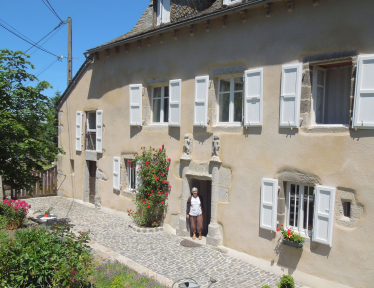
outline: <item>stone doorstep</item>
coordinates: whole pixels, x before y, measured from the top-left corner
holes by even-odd
[[[98,252],[97,254],[104,260],[110,258],[116,260],[121,263],[134,270],[138,273],[140,274],[144,274],[151,278],[152,278],[163,284],[170,286],[175,282],[145,267],[126,257],[117,253],[94,241],[89,241],[87,245]]]

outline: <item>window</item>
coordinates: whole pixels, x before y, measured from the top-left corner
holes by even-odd
[[[286,222],[287,224],[287,228],[290,228],[300,233],[303,233],[310,236],[313,228],[314,208],[314,187],[310,186],[303,185],[291,183],[287,183],[287,218]]]
[[[242,0],[223,0],[223,5],[234,5],[232,4],[243,2]]]
[[[87,122],[86,125],[86,150],[96,150],[96,111],[92,112],[87,112],[86,115]]]
[[[131,166],[131,163],[127,163],[127,167],[128,185],[128,189],[131,190],[136,190],[136,168]]]
[[[158,0],[157,5],[157,25],[159,25],[165,23],[169,23],[170,21],[170,0]]]
[[[228,124],[241,123],[243,114],[242,108],[243,104],[243,77],[239,77],[235,78],[219,79],[218,107],[218,124]]]
[[[352,65],[351,62],[337,63],[333,64],[316,66],[314,67],[313,86],[313,95],[314,125],[349,125],[350,109],[350,100],[351,78]]]
[[[351,202],[348,201],[346,202],[341,203],[343,204],[343,212],[344,216],[350,218],[351,214]]]
[[[162,87],[154,87],[153,89],[152,102],[152,122],[155,123],[168,123],[169,119],[169,86],[164,86]]]

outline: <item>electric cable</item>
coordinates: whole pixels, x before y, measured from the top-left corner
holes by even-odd
[[[58,26],[57,26],[46,35],[37,42],[24,52],[25,53],[30,50],[37,45],[44,39],[54,31],[57,29],[61,28],[62,27],[66,24],[66,22],[62,22],[64,21],[60,22]],[[43,44],[39,45],[40,47],[47,42],[46,40]],[[52,37],[54,35],[53,33]],[[48,41],[50,39],[49,37]],[[33,54],[35,52],[34,50]]]
[[[59,17],[57,13],[49,2],[48,0],[42,0],[42,1],[51,12],[51,13],[57,17],[61,22],[63,22],[61,18]],[[45,1],[47,1],[48,4],[47,5]]]
[[[0,24],[1,28],[2,27],[19,38],[30,44],[39,49],[49,54],[58,58],[60,58],[61,57],[57,55],[38,45],[31,40],[27,37],[25,36],[21,33],[17,34],[15,31],[17,31],[17,30],[13,31],[1,23]],[[12,27],[4,21],[0,19],[1,21],[5,23],[10,27]],[[19,35],[20,34],[22,35]]]
[[[48,69],[55,63],[59,60],[61,59],[59,58],[56,59],[50,64],[41,70],[40,71],[37,75],[35,75],[36,78]],[[33,81],[31,80],[25,84],[25,86],[29,84],[29,83]]]

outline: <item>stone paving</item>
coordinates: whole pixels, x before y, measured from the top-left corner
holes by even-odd
[[[136,233],[128,226],[133,222],[129,219],[114,215],[57,196],[29,199],[25,200],[32,206],[31,210],[35,211],[50,206],[54,207],[51,213],[56,215],[60,218],[68,218],[76,231],[85,231],[90,230],[90,239],[100,244],[173,281],[186,277],[190,277],[194,279],[206,288],[211,276],[219,281],[211,287],[248,287],[259,288],[266,284],[275,288],[280,276],[265,271],[245,262],[232,257],[205,246],[191,248],[180,245],[182,238],[164,232],[152,233]],[[303,287],[297,284],[298,288]]]

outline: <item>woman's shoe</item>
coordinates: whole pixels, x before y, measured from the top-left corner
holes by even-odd
[[[199,235],[199,240],[202,240],[202,236],[200,232]]]
[[[196,238],[196,236],[194,232],[192,239],[195,240]]]

